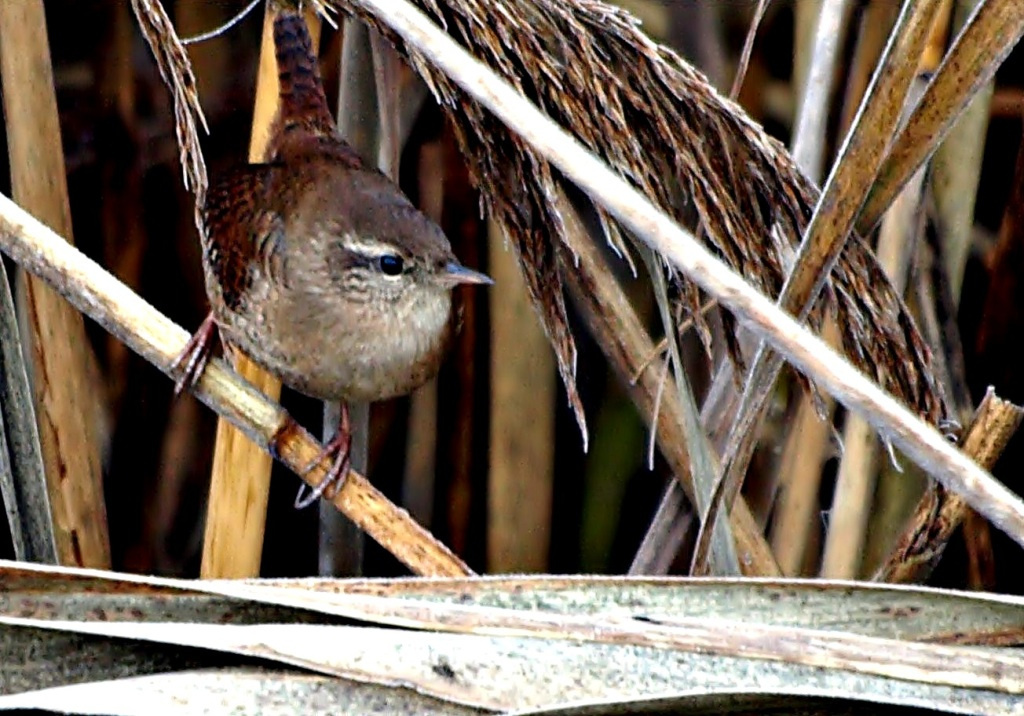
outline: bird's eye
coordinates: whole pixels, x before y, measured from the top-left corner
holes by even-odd
[[[390,254],[382,256],[378,259],[379,268],[385,275],[392,276],[397,276],[403,272],[404,266],[403,259],[399,256]]]

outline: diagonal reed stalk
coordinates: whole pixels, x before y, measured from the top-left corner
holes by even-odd
[[[939,4],[928,0],[906,0],[859,113],[825,185],[817,207],[806,230],[793,265],[778,301],[781,308],[803,318],[808,316],[853,228],[856,217],[874,180],[898,121]],[[762,342],[746,380],[741,406],[733,422],[732,433],[723,455],[720,481],[702,526],[693,561],[693,572],[704,573],[709,538],[702,533],[723,504],[728,510],[740,489],[754,446],[767,401],[783,363],[782,358],[771,353]],[[933,422],[942,416],[940,404],[931,403],[923,414]]]
[[[892,143],[892,147],[858,219],[858,230],[866,233],[876,224],[902,187],[939,145],[974,98],[994,76],[996,71],[1024,34],[1024,12],[1018,0],[984,0],[978,3],[907,122]]]

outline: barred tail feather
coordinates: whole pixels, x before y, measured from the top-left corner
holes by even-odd
[[[300,127],[313,135],[334,136],[335,125],[329,110],[320,75],[317,58],[313,50],[311,38],[301,13],[294,9],[282,8],[274,19],[274,37],[279,80],[280,102],[280,112],[278,122],[278,133]]]

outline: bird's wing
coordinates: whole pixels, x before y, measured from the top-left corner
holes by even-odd
[[[282,254],[280,250],[283,233],[283,221],[273,202],[273,186],[282,169],[275,164],[241,166],[231,170],[210,188],[204,204],[204,219],[206,234],[204,245],[206,260],[217,280],[227,309],[237,310],[242,299],[250,287],[254,267],[262,267],[273,278],[284,281]]]

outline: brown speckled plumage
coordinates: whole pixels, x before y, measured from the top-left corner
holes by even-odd
[[[441,229],[412,205],[397,186],[377,170],[367,167],[341,138],[329,113],[306,24],[298,12],[282,7],[275,18],[274,31],[280,82],[280,108],[274,123],[266,164],[246,165],[233,170],[213,184],[204,202],[204,268],[212,315],[223,339],[290,387],[320,400],[375,401],[409,393],[436,373],[453,330],[452,289],[460,283],[485,283],[489,278],[459,266]],[[206,350],[206,338],[194,342],[192,350]],[[335,465],[344,475],[345,464],[340,457]],[[339,438],[333,449],[348,450]]]
[[[204,209],[207,231],[204,249],[208,293],[221,336],[296,390],[322,399],[379,400],[410,392],[435,374],[451,332],[451,281],[446,267],[456,261],[440,228],[413,207],[397,186],[374,169],[367,168],[338,134],[327,106],[307,29],[299,13],[282,9],[273,24],[280,83],[280,109],[274,125],[267,164],[240,166],[212,185]],[[386,276],[374,264],[383,255],[399,256],[404,269],[399,277]]]

